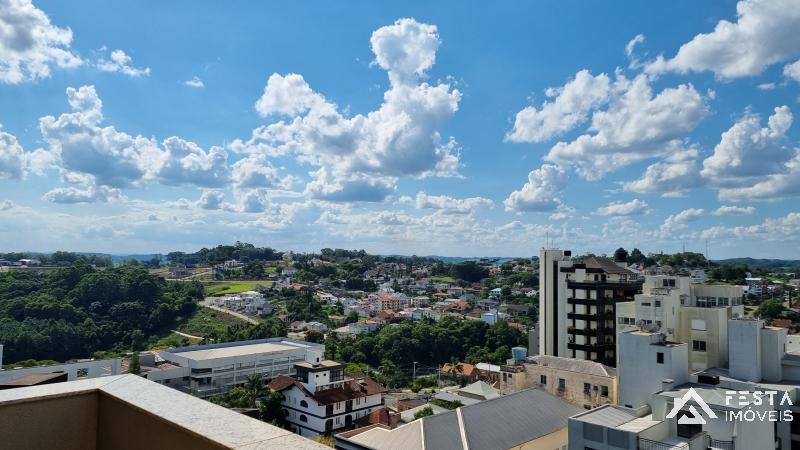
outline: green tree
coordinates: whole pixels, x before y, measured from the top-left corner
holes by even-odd
[[[279,427],[285,427],[286,423],[286,414],[283,408],[282,403],[284,399],[283,394],[279,392],[270,392],[266,397],[261,400],[259,410],[261,420],[272,424]]]
[[[305,339],[307,342],[318,343],[322,343],[326,340],[324,334],[318,331],[314,330],[307,330],[305,333]]]
[[[784,309],[781,300],[766,300],[761,303],[757,309],[755,315],[764,320],[770,322],[780,316]]]
[[[414,414],[414,421],[423,417],[431,416],[434,414],[431,406],[426,406]]]
[[[618,262],[626,262],[628,258],[628,253],[624,248],[620,247],[614,253],[614,260]]]
[[[129,367],[128,372],[132,374],[137,374],[137,375],[141,373],[140,358],[138,352],[134,352],[131,357],[129,361]]]

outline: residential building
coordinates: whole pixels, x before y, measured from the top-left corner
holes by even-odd
[[[509,449],[551,450],[565,448],[567,444],[567,428],[568,418],[582,410],[539,389],[530,389],[461,407],[454,410],[421,418],[392,430],[379,426],[358,429],[334,435],[336,448],[346,450],[421,450],[425,449],[448,450],[486,450]]]
[[[494,325],[498,320],[498,314],[497,310],[493,309],[491,311],[485,312],[481,314],[481,320],[489,324],[490,325]]]
[[[511,393],[534,387],[542,389],[575,405],[587,409],[610,403],[614,405],[617,401],[617,373],[615,369],[597,362],[544,355],[537,355],[500,367],[500,391],[505,394]]]
[[[133,375],[118,375],[0,391],[0,425],[1,447],[5,449],[32,449],[87,450],[116,449],[125,450],[159,448],[204,450],[244,449],[327,449],[322,445],[285,430]]]
[[[324,355],[324,345],[279,337],[264,339],[182,347],[160,351],[156,354],[143,354],[140,361],[143,377],[197,396],[205,397],[228,390],[233,387],[244,383],[249,375],[256,374],[267,380],[283,375],[294,375],[294,364],[304,361],[313,361]]]
[[[270,382],[269,387],[274,391],[283,393],[284,397],[283,406],[286,411],[286,417],[293,431],[305,437],[313,437],[320,434],[328,434],[353,427],[355,421],[369,415],[375,410],[384,406],[383,398],[384,388],[364,374],[344,375],[344,365],[330,360],[320,360],[312,362],[303,362],[295,364],[296,377],[282,375]]]
[[[728,351],[728,337],[727,324],[729,319],[744,316],[743,296],[744,292],[741,286],[696,284],[688,277],[658,275],[645,277],[642,294],[637,294],[633,302],[620,303],[617,307],[616,316],[618,332],[640,329],[664,332],[667,341],[686,342],[689,346],[689,369],[695,371],[713,367],[723,367],[727,365]]]
[[[442,376],[454,378],[464,378],[469,381],[477,381],[480,376],[480,371],[476,366],[466,363],[457,363],[454,365],[450,363],[445,363],[440,370]]]
[[[640,292],[642,282],[638,274],[607,258],[589,257],[577,262],[571,258],[571,252],[554,249],[542,249],[540,253],[540,281],[539,312],[540,354],[597,361],[610,366],[616,366],[616,330],[615,311],[618,303],[632,301],[635,295]]]
[[[688,344],[667,341],[664,333],[641,331],[626,332],[619,335],[619,403],[625,407],[597,409],[570,420],[570,448],[689,449],[770,449],[791,450],[800,447],[800,429],[786,416],[800,414],[800,407],[796,407],[800,390],[800,354],[787,348],[787,329],[766,326],[762,320],[732,319],[727,323],[729,344],[728,367],[712,368],[690,374]],[[677,422],[683,416],[693,417],[699,407],[694,394],[707,403],[715,418],[702,411],[703,423]],[[764,418],[769,414],[782,420]]]
[[[764,293],[765,289],[765,285],[763,279],[759,277],[748,277],[744,279],[748,289],[748,293],[755,296],[760,296]]]

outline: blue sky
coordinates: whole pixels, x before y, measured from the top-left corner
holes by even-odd
[[[393,5],[373,2],[241,2],[235,8],[216,2],[37,2],[0,0],[0,73],[0,250],[75,250],[119,253],[187,250],[240,240],[287,250],[313,250],[323,247],[363,248],[373,252],[429,255],[531,255],[547,244],[603,253],[622,245],[648,252],[710,249],[712,258],[743,256],[796,258],[800,238],[798,128],[792,115],[800,106],[800,2],[793,0],[629,2],[399,2]]]

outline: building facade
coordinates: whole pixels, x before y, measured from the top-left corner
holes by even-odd
[[[599,362],[614,367],[616,363],[616,308],[618,303],[632,301],[637,293],[641,292],[642,283],[638,274],[607,258],[591,257],[575,262],[571,257],[571,252],[553,249],[543,249],[540,254],[540,297],[539,312],[540,354],[574,358]]]
[[[741,286],[696,284],[688,277],[656,275],[646,277],[641,294],[636,295],[633,302],[619,304],[616,313],[617,328],[619,332],[639,329],[663,333],[669,341],[688,343],[689,369],[695,371],[713,367],[725,367],[728,362],[728,320],[744,316],[744,291]]]
[[[384,406],[383,398],[384,388],[363,374],[345,375],[343,365],[326,359],[316,362],[303,362],[295,365],[296,377],[281,375],[268,385],[273,391],[282,392],[284,397],[283,405],[290,428],[295,432],[306,437],[312,437],[322,434],[328,434],[352,428],[355,421]]]
[[[536,355],[509,365],[500,366],[500,390],[503,394],[507,394],[530,388],[540,388],[569,402],[576,406],[588,409],[610,403],[617,404],[617,374],[615,369],[596,362],[543,355]]]
[[[280,337],[265,339],[183,347],[161,351],[156,354],[143,354],[140,358],[142,376],[148,379],[200,397],[206,397],[227,391],[235,386],[244,384],[249,376],[256,374],[268,381],[282,375],[294,375],[296,363],[318,360],[324,352],[324,345]]]

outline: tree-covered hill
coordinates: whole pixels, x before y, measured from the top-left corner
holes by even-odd
[[[96,351],[141,349],[161,332],[174,324],[178,318],[191,314],[196,308],[196,300],[202,299],[203,287],[198,283],[170,283],[148,273],[145,269],[128,265],[105,269],[94,268],[81,260],[72,265],[49,272],[27,271],[11,271],[0,274],[0,341],[4,346],[4,359],[11,362],[28,359],[45,359],[64,360],[89,357]]]

